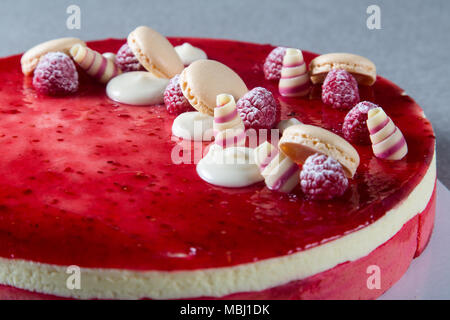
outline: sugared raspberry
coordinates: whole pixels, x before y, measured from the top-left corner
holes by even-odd
[[[261,129],[272,129],[278,121],[280,114],[280,106],[277,100],[273,96],[271,92],[264,88],[260,87],[256,87],[247,93],[237,102],[236,107],[242,120],[243,120],[246,129],[252,128],[256,130]]]
[[[330,105],[334,108],[341,109],[350,109],[360,101],[358,86],[356,79],[348,72],[344,70],[337,69],[333,69],[328,73],[322,86],[322,100],[325,104]]]
[[[116,57],[115,63],[123,72],[140,71],[144,70],[143,66],[140,63],[134,54],[129,47],[127,43],[125,43],[118,51]]]
[[[265,76],[266,80],[279,80],[281,76],[281,72],[283,60],[284,56],[286,52],[286,48],[282,47],[278,47],[274,49],[273,49],[267,57],[265,61],[263,69]]]
[[[310,199],[317,200],[328,200],[343,195],[348,186],[348,180],[340,163],[334,159],[325,155],[317,153],[308,157],[303,165],[300,175],[300,182],[302,190]]]
[[[353,143],[360,144],[370,144],[369,132],[367,126],[366,122],[368,118],[368,114],[369,110],[379,107],[376,104],[366,101],[359,103],[349,111],[344,120],[342,128],[343,133],[345,138],[349,141]]]
[[[165,90],[164,95],[164,101],[167,109],[170,114],[178,115],[185,112],[190,111],[194,111],[194,108],[190,105],[189,101],[185,98],[181,90],[179,82],[179,75],[176,75],[170,80],[168,85]]]
[[[79,83],[78,79],[78,75],[75,64],[73,62],[66,54],[59,52],[50,52],[43,56],[40,60],[34,72],[33,83],[34,88],[39,92],[43,94],[55,96],[71,94],[77,91]]]

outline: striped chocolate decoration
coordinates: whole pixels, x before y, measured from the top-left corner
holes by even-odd
[[[233,96],[228,94],[219,94],[216,99],[216,108],[214,108],[214,118],[213,127],[215,138],[215,144],[219,145],[224,148],[228,147],[245,145],[246,137],[245,127],[242,120],[239,115],[237,110],[235,101]]]
[[[407,143],[401,131],[386,114],[382,108],[376,108],[369,111],[368,116],[367,124],[372,144],[372,148],[375,156],[381,159],[390,160],[400,160],[405,157],[408,151]]]
[[[287,193],[291,192],[299,183],[300,179],[299,176],[300,170],[297,164],[295,163],[271,144],[266,141],[254,149],[254,155],[255,161],[261,172],[261,175],[264,177],[266,185],[270,190]]]
[[[89,48],[81,46],[79,43],[71,48],[70,53],[76,63],[90,75],[102,83],[106,83],[113,78],[121,73],[121,69],[116,66],[112,60],[106,58],[99,53]]]
[[[286,50],[285,55],[283,59],[283,64],[281,74],[281,78],[279,84],[279,91],[282,96],[289,97],[299,97],[307,95],[309,91],[310,87],[310,82],[308,73],[306,65],[304,61],[302,52],[297,49],[290,48]]]

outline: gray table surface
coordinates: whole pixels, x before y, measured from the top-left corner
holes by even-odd
[[[379,74],[395,82],[419,103],[433,124],[437,139],[438,178],[450,187],[450,119],[449,115],[450,87],[450,65],[448,61],[450,48],[449,34],[450,28],[450,0],[425,1],[415,0],[378,1],[374,0],[277,0],[218,0],[136,0],[132,1],[114,0],[105,1],[95,0],[0,0],[0,57],[21,52],[42,41],[64,36],[74,36],[89,40],[111,37],[124,37],[138,25],[148,25],[168,36],[186,36],[224,38],[296,47],[321,53],[334,52],[352,52],[368,57],[376,63]],[[81,30],[69,30],[66,26],[67,6],[77,4],[81,9]],[[381,10],[381,30],[369,30],[366,25],[368,5],[377,4]]]

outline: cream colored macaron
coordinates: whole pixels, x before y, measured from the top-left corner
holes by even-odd
[[[353,146],[344,139],[328,130],[312,125],[299,124],[287,128],[284,132],[279,142],[279,148],[294,161],[299,164],[303,164],[310,155],[317,153],[324,154],[333,158],[339,162],[342,166],[346,175],[351,178],[355,173],[360,162],[359,154]]]
[[[330,70],[335,69],[344,69],[354,76],[359,84],[372,86],[376,80],[376,67],[373,62],[366,58],[358,55],[347,53],[331,53],[329,54],[321,55],[312,60],[309,66],[311,81],[315,84],[322,83]]]
[[[77,38],[59,38],[42,43],[30,49],[24,53],[21,59],[21,64],[22,72],[26,75],[31,75],[34,71],[38,64],[41,57],[50,52],[62,52],[70,56],[70,50],[74,45],[79,44],[83,46],[87,46],[85,42]]]
[[[216,103],[216,99],[217,95],[225,93],[232,95],[236,101],[242,97],[248,90],[244,82],[237,73],[222,63],[212,60],[198,60],[194,62],[181,73],[179,81],[183,94],[197,111],[213,116]]]
[[[162,35],[156,31],[146,26],[140,26],[130,33],[127,40],[129,47],[136,57],[146,70],[161,78],[171,78],[182,72],[184,66],[182,62],[171,43]]]

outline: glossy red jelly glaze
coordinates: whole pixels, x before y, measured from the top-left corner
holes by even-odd
[[[0,257],[20,258],[54,264],[150,270],[173,270],[221,267],[256,261],[298,252],[362,228],[379,219],[386,211],[400,203],[422,179],[433,157],[435,140],[431,125],[422,115],[420,107],[397,86],[380,77],[372,88],[361,88],[361,98],[380,104],[403,132],[410,151],[404,160],[395,162],[380,161],[373,156],[370,146],[357,146],[361,159],[361,164],[345,195],[333,201],[318,202],[305,200],[300,191],[290,196],[271,192],[261,184],[241,189],[228,189],[209,185],[198,177],[193,164],[174,165],[170,157],[177,140],[171,138],[171,126],[174,118],[161,106],[143,107],[127,106],[112,102],[106,97],[104,87],[81,74],[79,93],[70,97],[56,98],[38,96],[20,70],[19,56],[0,59]],[[277,84],[264,79],[262,68],[265,57],[272,50],[272,46],[221,40],[172,38],[172,43],[176,45],[187,41],[205,50],[209,58],[221,61],[239,73],[250,88],[262,85],[278,96]],[[335,131],[339,134],[345,113],[325,106],[320,99],[320,87],[315,87],[310,99],[282,99],[282,118],[295,117],[306,123],[318,125]],[[101,52],[116,51],[125,40],[106,40],[89,43],[90,47]],[[311,53],[303,52],[307,63],[315,56]]]
[[[417,257],[426,246],[432,232],[436,205],[436,187],[425,210],[405,224],[396,235],[366,256],[354,261],[340,264],[333,268],[306,278],[257,292],[240,292],[219,298],[232,300],[259,299],[335,299],[375,299],[397,282],[408,268],[413,257]],[[0,300],[5,300],[66,299],[65,298],[29,291],[8,286],[0,285]],[[368,278],[367,267],[377,265],[380,269],[381,279],[380,288],[368,288],[367,284]],[[428,236],[421,243],[421,237],[424,233]],[[210,297],[202,297],[201,299],[217,299]]]

